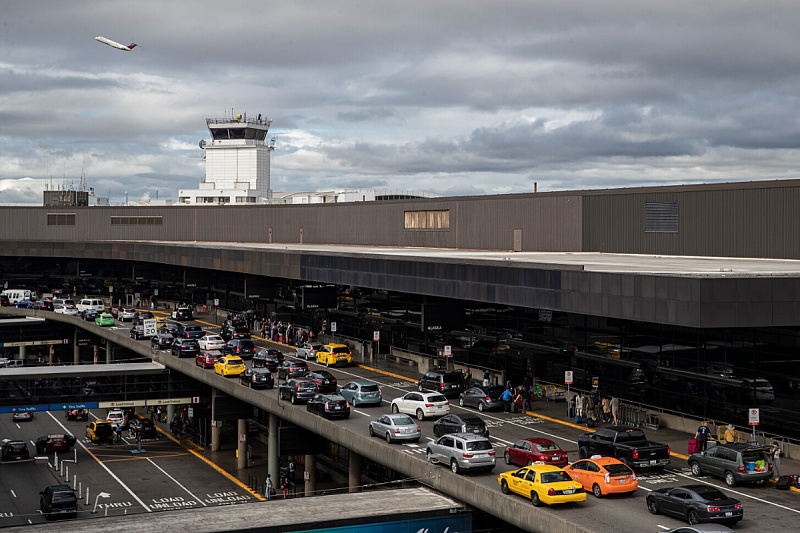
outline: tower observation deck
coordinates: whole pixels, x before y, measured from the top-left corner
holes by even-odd
[[[179,199],[180,203],[201,204],[253,203],[263,202],[271,197],[270,180],[270,153],[274,147],[265,141],[272,120],[259,116],[255,119],[240,115],[228,118],[207,118],[206,123],[212,138],[211,141],[200,140],[200,148],[205,150],[206,173],[197,190],[180,190]]]

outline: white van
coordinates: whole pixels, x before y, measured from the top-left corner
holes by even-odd
[[[63,306],[70,305],[75,306],[74,300],[68,298],[66,299],[58,298],[54,298],[51,302],[55,305],[65,305]]]
[[[24,289],[7,289],[2,291],[2,294],[8,297],[10,304],[15,304],[21,301],[26,300],[31,300],[32,295],[32,291]]]
[[[105,309],[104,301],[100,299],[83,299],[78,302],[77,307],[78,312],[82,312],[88,310],[94,310],[102,313]]]

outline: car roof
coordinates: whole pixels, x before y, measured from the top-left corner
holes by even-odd
[[[404,417],[407,418],[411,418],[410,416],[404,413],[392,413],[390,414],[384,415],[392,419]]]
[[[477,435],[472,433],[451,433],[447,435],[467,441],[487,441],[490,440],[486,437],[481,435]]]
[[[530,438],[521,439],[528,442],[529,442],[533,444],[548,444],[552,443],[555,444],[552,440],[544,438],[540,438],[528,437]]]
[[[612,464],[624,464],[623,462],[615,458],[611,457],[598,457],[596,458],[589,458],[584,460],[589,461],[599,466],[604,466]]]
[[[349,383],[354,383],[360,386],[369,385],[376,385],[378,384],[373,381],[369,380],[355,380]]]
[[[330,393],[332,394],[320,394],[325,398],[331,400],[341,401],[345,400],[345,398],[339,394],[334,394]]]

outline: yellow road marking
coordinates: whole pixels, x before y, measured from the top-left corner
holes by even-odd
[[[412,382],[416,382],[418,381],[401,375],[378,369],[364,365],[356,364],[355,366],[379,373],[402,379],[406,381]]]

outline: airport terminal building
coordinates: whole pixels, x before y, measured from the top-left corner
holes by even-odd
[[[800,338],[800,180],[758,182],[304,205],[194,205],[163,207],[0,207],[0,281],[29,286],[60,284],[77,292],[111,289],[115,298],[155,292],[208,305],[216,299],[225,309],[254,309],[315,330],[336,321],[338,334],[372,351],[438,357],[450,345],[454,360],[519,384],[527,374],[546,383],[563,383],[565,369],[574,371],[576,388],[591,389],[596,377],[600,391],[658,409],[747,425],[747,408],[759,406],[764,431],[800,436],[800,360],[797,356]],[[380,332],[380,343],[372,343],[374,331]]]

